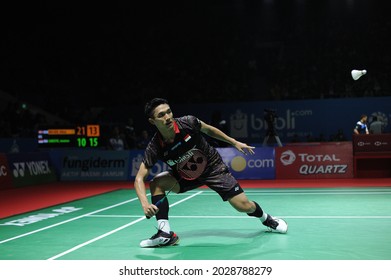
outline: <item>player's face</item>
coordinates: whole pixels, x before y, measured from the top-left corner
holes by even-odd
[[[152,124],[157,126],[157,128],[171,128],[173,125],[173,114],[169,105],[167,104],[162,104],[158,106],[157,106],[154,111],[153,118],[150,118],[150,121]]]

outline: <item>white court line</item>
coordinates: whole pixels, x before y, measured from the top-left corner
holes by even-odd
[[[61,225],[72,221],[77,220],[84,217],[97,213],[116,207],[120,206],[127,203],[131,202],[138,199],[139,198],[134,198],[130,200],[129,200],[113,205],[107,207],[88,213],[70,219],[45,227],[29,232],[23,234],[4,240],[0,241],[0,244],[4,243],[23,237],[42,231]]]
[[[378,219],[391,219],[391,216],[378,216],[380,215],[374,216],[308,216],[302,215],[300,216],[278,216],[278,218],[295,219],[373,219],[371,218]],[[170,219],[173,218],[182,218],[189,219],[187,218],[198,219],[215,219],[213,218],[220,219],[254,219],[254,217],[250,217],[246,215],[240,216],[190,216],[192,215],[180,216],[170,215]],[[139,218],[141,215],[91,215],[88,217],[95,218]]]
[[[277,216],[279,217],[289,219],[391,219],[391,216],[381,216],[375,215],[377,216]]]
[[[375,190],[371,191],[357,190],[353,190],[350,192],[345,190],[329,192],[325,191],[319,192],[309,192],[305,190],[299,190],[293,191],[295,190],[283,191],[272,191],[261,189],[258,191],[250,190],[246,190],[246,193],[266,195],[322,195],[329,194],[342,195],[351,194],[370,195],[387,194],[391,194],[391,192],[386,192],[382,191],[380,192]],[[48,226],[43,228],[26,233],[4,240],[0,240],[0,244],[4,243],[23,237],[45,230],[79,219],[85,217],[122,205],[126,203],[131,202],[138,198],[133,199],[129,200],[98,210],[76,217],[71,219]],[[202,195],[216,195],[216,193],[207,189],[206,191],[202,191]],[[186,195],[184,194],[177,194],[180,195]],[[174,203],[172,206],[176,204]]]
[[[83,243],[76,246],[68,250],[49,258],[49,259],[46,260],[54,260],[69,253],[74,251],[87,245],[105,237],[110,235],[114,233],[130,226],[147,218],[143,217],[142,217],[130,223],[124,225],[114,230],[108,232],[95,238]]]
[[[54,256],[48,259],[49,260],[54,260],[65,255],[83,247],[94,242],[112,234],[130,226],[143,220],[147,218],[144,216],[130,223],[124,225],[111,231],[99,236],[95,238],[78,245],[68,250]],[[202,193],[202,191],[200,191],[196,193],[183,199],[176,202],[170,205],[170,207],[172,207],[185,201],[197,195]]]
[[[279,195],[277,196],[284,195],[335,195],[391,195],[391,191],[389,192],[364,192],[366,191],[360,192],[345,192],[347,191],[341,192],[290,192],[264,192],[260,191],[260,192],[249,191],[245,191],[246,194],[267,196],[272,196]],[[209,195],[215,195],[215,192],[211,191],[210,192],[206,192],[202,195],[208,196]]]

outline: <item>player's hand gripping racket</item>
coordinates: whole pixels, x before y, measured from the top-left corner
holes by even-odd
[[[154,205],[159,208],[160,205],[167,197],[174,188],[176,184],[174,184],[174,186],[166,193],[164,197],[155,203]],[[148,219],[152,218],[150,216],[146,216],[147,220]]]

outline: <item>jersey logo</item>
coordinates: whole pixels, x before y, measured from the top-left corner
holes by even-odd
[[[186,160],[181,161],[177,166],[177,170],[181,177],[186,180],[193,180],[198,178],[204,171],[206,167],[207,163],[207,158],[202,151],[201,151],[197,149],[193,149],[190,157],[186,158]]]

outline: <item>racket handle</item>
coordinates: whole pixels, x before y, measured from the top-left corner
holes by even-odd
[[[156,207],[160,207],[159,206],[162,202],[164,199],[164,198],[160,200],[155,204]],[[152,217],[146,216],[147,219],[150,219]]]

